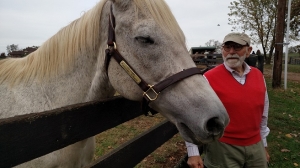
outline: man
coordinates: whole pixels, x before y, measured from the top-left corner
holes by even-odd
[[[209,144],[204,145],[204,164],[200,156],[196,145],[186,142],[189,159],[187,164],[192,168],[203,168],[204,165],[208,168],[216,167],[223,168],[266,168],[269,160],[269,155],[267,151],[267,146],[266,137],[270,131],[267,125],[269,102],[264,78],[261,72],[257,69],[248,65],[243,61],[249,56],[252,50],[249,36],[243,33],[230,33],[223,39],[222,52],[224,63],[208,71],[204,75],[224,105],[230,117],[230,123],[226,128],[223,137]]]

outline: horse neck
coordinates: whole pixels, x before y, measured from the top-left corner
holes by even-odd
[[[109,97],[111,97],[114,95],[115,91],[111,84],[110,85],[109,79],[107,75],[106,62],[105,54],[105,50],[107,46],[108,28],[108,17],[107,17],[110,12],[109,10],[110,8],[110,3],[106,3],[103,8],[101,16],[100,37],[100,45],[96,61],[92,62],[97,64],[93,65],[96,70],[92,78],[91,85],[87,97],[87,101],[92,101],[101,99]]]
[[[105,56],[106,43],[108,35],[107,36],[108,24],[108,17],[110,7],[110,3],[105,3],[105,4],[101,13],[100,24],[98,24],[99,31],[94,30],[90,32],[99,32],[99,34],[94,34],[94,36],[100,36],[98,40],[94,40],[93,47],[84,47],[74,55],[74,67],[69,70],[66,74],[60,76],[61,79],[57,79],[63,81],[67,81],[73,85],[69,88],[65,88],[72,96],[76,96],[79,98],[75,101],[90,101],[101,99],[112,96],[114,92],[114,90],[110,84],[106,73]],[[92,25],[93,18],[87,22],[90,25]],[[74,92],[78,87],[81,91]],[[70,88],[74,87],[74,89]],[[71,102],[76,103],[78,102]]]
[[[74,83],[77,87],[83,89],[84,93],[80,92],[78,96],[84,97],[83,101],[92,101],[101,99],[113,96],[114,92],[115,92],[109,82],[106,71],[105,58],[105,53],[107,37],[107,32],[108,28],[107,26],[108,20],[107,16],[110,3],[106,3],[103,9],[101,14],[99,30],[100,34],[94,34],[100,36],[97,46],[99,47],[92,50],[82,51],[75,56],[74,69],[68,73],[72,73],[72,77],[65,78],[62,80],[69,80],[69,83]],[[84,94],[86,95],[81,95]]]
[[[79,87],[84,87],[87,89],[87,93],[86,97],[84,101],[93,101],[113,96],[114,92],[115,92],[111,85],[107,76],[105,65],[105,55],[103,51],[103,47],[100,47],[100,50],[98,54],[97,53],[98,57],[94,58],[89,58],[91,57],[86,56],[82,59],[83,58],[79,59],[77,65],[82,66],[81,71],[82,71],[84,75],[88,77],[86,80],[81,80],[79,79],[80,84],[81,83]],[[77,76],[76,72],[74,72]]]

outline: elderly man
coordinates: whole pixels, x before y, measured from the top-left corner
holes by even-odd
[[[230,117],[230,123],[226,128],[222,138],[204,146],[204,164],[200,156],[196,145],[186,142],[189,159],[188,160],[188,165],[193,168],[203,168],[204,165],[208,168],[266,168],[269,160],[269,155],[267,151],[267,143],[266,138],[270,131],[267,126],[269,103],[265,82],[263,75],[258,69],[251,67],[244,62],[245,58],[249,57],[252,50],[249,36],[243,33],[230,33],[223,39],[222,52],[224,63],[205,73],[204,75],[224,105]]]

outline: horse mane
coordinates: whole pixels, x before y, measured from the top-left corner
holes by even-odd
[[[104,5],[108,0],[103,0],[94,7],[88,11],[81,17],[60,30],[60,31],[45,42],[34,52],[23,58],[8,58],[0,61],[0,84],[7,82],[13,85],[23,82],[27,82],[31,79],[48,79],[59,74],[67,72],[74,63],[76,56],[80,56],[80,53],[95,53],[92,51],[97,51],[100,43],[100,37],[94,34],[100,34],[100,28],[99,28],[102,9]],[[137,7],[136,10],[140,9],[142,13],[145,5],[154,19],[165,31],[167,31],[173,35],[175,39],[183,45],[185,45],[185,38],[176,20],[172,14],[171,11],[165,2],[161,0],[133,0]]]
[[[94,34],[100,34],[100,29],[99,29],[101,13],[102,9],[104,5],[107,0],[103,0],[94,7],[88,11],[82,16],[71,23],[67,26],[63,28],[50,38],[41,45],[38,49],[27,56],[22,58],[8,58],[0,61],[0,83],[7,82],[13,85],[18,84],[21,82],[27,82],[31,79],[37,78],[38,79],[48,79],[52,76],[65,72],[70,69],[74,63],[76,56],[80,56],[79,52],[80,53],[90,53],[94,50],[98,50],[100,39],[100,37]]]

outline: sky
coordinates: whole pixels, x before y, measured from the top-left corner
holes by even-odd
[[[0,53],[5,52],[7,55],[6,47],[7,45],[16,44],[21,49],[31,46],[41,46],[45,41],[58,32],[61,28],[66,26],[74,20],[80,17],[86,11],[87,11],[97,4],[101,0],[25,0],[0,0]],[[192,47],[205,46],[205,43],[212,39],[222,42],[225,35],[231,32],[231,27],[228,23],[228,17],[230,2],[234,0],[211,0],[207,1],[199,0],[164,0],[166,1],[185,35],[188,49]]]

